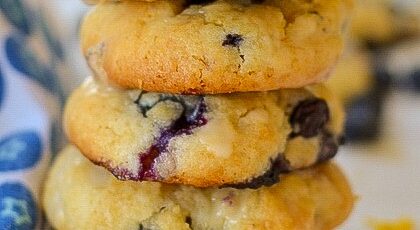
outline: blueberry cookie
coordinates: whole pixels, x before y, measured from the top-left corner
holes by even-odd
[[[393,39],[396,33],[397,28],[395,26],[395,12],[394,14],[390,7],[389,1],[377,0],[358,0],[354,12],[354,16],[352,17],[351,30],[350,29],[352,38],[359,42],[364,42],[385,43]]]
[[[274,0],[252,1],[245,0],[195,1],[168,0],[151,2],[137,1],[103,2],[97,5],[85,18],[81,32],[82,48],[90,66],[97,75],[122,87],[157,92],[192,94],[208,94],[253,91],[263,91],[284,88],[297,88],[312,83],[323,81],[341,54],[343,32],[351,7],[351,0],[320,0],[316,1],[298,0]]]
[[[420,30],[420,1],[409,1],[389,0],[385,1],[381,0],[358,0],[358,4],[354,4],[356,5],[352,19],[350,35],[355,41],[373,50],[382,50],[401,42],[405,40],[414,39],[419,36]]]
[[[280,183],[270,187],[263,187],[258,190],[226,188],[221,189],[213,188],[200,189],[179,185],[167,185],[156,182],[147,182],[137,183],[117,180],[106,171],[100,167],[95,166],[81,155],[75,147],[69,146],[58,157],[49,174],[44,190],[43,203],[48,219],[57,230],[74,229],[122,229],[126,230],[155,229],[163,230],[176,229],[270,229],[323,230],[332,229],[345,220],[352,208],[354,197],[346,179],[337,166],[331,163],[322,164],[313,168],[291,173],[280,177]]]
[[[77,146],[83,154],[96,164],[104,166],[121,180],[144,180],[186,184],[202,187],[229,185],[243,187],[255,187],[276,183],[279,173],[307,167],[331,158],[336,154],[340,138],[344,116],[341,106],[324,86],[319,85],[306,87],[302,89],[286,89],[268,92],[242,93],[199,96],[155,93],[137,90],[119,89],[90,77],[68,100],[64,117],[65,128],[71,142]]]
[[[326,84],[336,97],[339,97],[344,104],[348,104],[352,99],[356,95],[360,95],[365,93],[369,91],[374,88],[374,73],[373,64],[370,57],[368,53],[361,50],[353,49],[349,49],[347,53],[341,58],[331,75]]]

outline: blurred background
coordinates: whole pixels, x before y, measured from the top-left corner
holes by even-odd
[[[351,217],[340,229],[420,229],[420,0],[359,0],[348,33],[344,55],[327,84],[343,101],[347,111],[346,134],[346,145],[341,148],[337,160],[345,171],[359,199]],[[0,200],[0,230],[12,218],[18,216],[28,229],[47,227],[37,206],[41,184],[50,161],[66,142],[61,127],[61,114],[66,96],[90,74],[79,48],[78,41],[78,29],[84,14],[89,8],[79,0],[0,0]]]

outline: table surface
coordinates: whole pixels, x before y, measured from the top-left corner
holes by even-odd
[[[416,229],[420,228],[420,93],[400,92],[392,92],[386,101],[384,112],[383,134],[377,142],[369,144],[347,145],[341,149],[336,160],[346,173],[358,198],[354,211],[346,223],[342,225],[339,229],[369,229],[367,222],[372,219],[395,220],[403,218],[410,218],[416,223]]]

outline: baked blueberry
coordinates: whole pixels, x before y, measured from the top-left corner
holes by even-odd
[[[346,110],[347,118],[345,126],[345,130],[346,136],[349,140],[369,140],[374,139],[378,136],[380,127],[381,103],[382,103],[379,96],[374,94],[365,94],[355,98],[347,105]]]
[[[237,34],[227,34],[225,37],[225,38],[222,43],[222,46],[228,46],[235,47],[239,47],[244,40],[244,39],[241,35]]]

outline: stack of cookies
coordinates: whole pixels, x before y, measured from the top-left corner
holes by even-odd
[[[267,0],[263,1],[233,0],[202,1],[169,0],[151,1],[122,0],[118,1],[98,1],[93,10],[85,17],[81,34],[83,52],[94,74],[75,90],[67,102],[64,125],[72,146],[67,147],[57,158],[46,183],[43,206],[49,219],[55,229],[331,229],[343,222],[351,210],[354,198],[348,183],[338,167],[328,161],[335,156],[342,140],[343,112],[340,104],[327,88],[320,83],[326,79],[341,54],[344,30],[351,8],[351,0]]]

